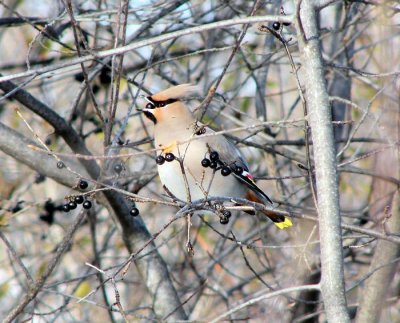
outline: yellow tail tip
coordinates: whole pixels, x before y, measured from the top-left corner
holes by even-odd
[[[283,229],[291,227],[293,224],[291,220],[287,217],[284,218],[286,219],[282,222],[274,222],[274,223],[279,229]]]

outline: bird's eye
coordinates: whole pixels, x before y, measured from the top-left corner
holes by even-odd
[[[159,107],[163,107],[167,104],[164,102],[160,102],[159,105]]]
[[[155,107],[152,103],[148,103],[146,106],[146,109],[155,109]]]

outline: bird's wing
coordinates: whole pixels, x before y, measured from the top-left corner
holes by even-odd
[[[249,171],[249,168],[247,163],[240,151],[231,141],[224,136],[215,134],[215,131],[208,127],[206,127],[206,134],[211,135],[207,139],[208,144],[211,151],[218,151],[220,160],[229,165],[234,163],[238,166],[242,167],[244,170]]]
[[[271,200],[256,184],[253,179],[253,177],[249,171],[248,165],[246,161],[237,147],[228,139],[222,135],[217,135],[206,138],[211,151],[217,151],[219,155],[220,160],[229,166],[234,165],[239,166],[243,168],[242,174],[238,174],[234,173],[233,174],[240,182],[244,184],[258,196],[259,196],[264,203],[267,202],[273,204]],[[211,129],[206,126],[206,133],[211,134],[216,133]]]

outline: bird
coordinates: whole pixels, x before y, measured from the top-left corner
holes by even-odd
[[[168,193],[174,197],[187,202],[214,197],[244,198],[248,200],[266,205],[274,205],[271,200],[256,184],[250,172],[247,162],[237,147],[226,137],[218,134],[208,126],[197,121],[194,115],[182,100],[197,92],[197,87],[190,84],[183,84],[174,86],[150,96],[144,97],[147,103],[142,111],[146,117],[154,123],[154,140],[155,148],[161,152],[156,158],[158,172],[161,182]],[[279,213],[262,209],[261,213],[270,218],[278,228],[282,229],[292,226],[291,219]]]

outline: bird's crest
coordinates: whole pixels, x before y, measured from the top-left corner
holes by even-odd
[[[198,93],[198,87],[190,84],[181,84],[167,89],[157,93],[151,96],[151,99],[158,102],[165,101],[171,99],[177,99],[186,98],[194,95]]]

